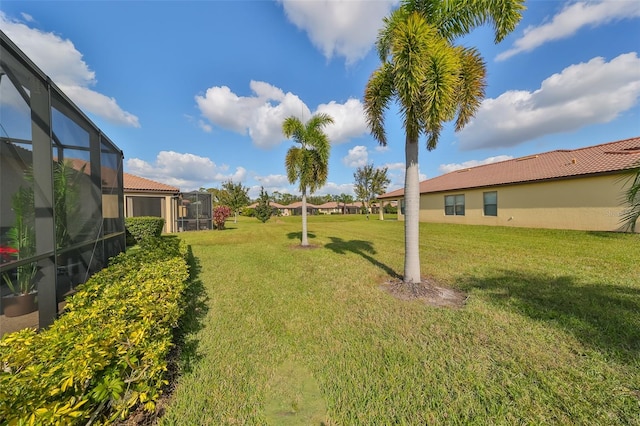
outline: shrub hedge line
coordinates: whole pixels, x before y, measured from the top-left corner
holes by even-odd
[[[5,335],[0,342],[0,424],[106,424],[126,417],[133,408],[142,405],[152,412],[166,382],[167,356],[172,344],[173,330],[178,324],[184,304],[182,298],[188,282],[187,249],[185,244],[176,238],[162,238],[148,241],[139,250],[120,254],[112,259],[109,266],[91,277],[67,302],[63,313],[51,327],[38,333],[31,329]]]
[[[125,230],[132,236],[136,243],[140,243],[146,239],[155,238],[160,237],[164,226],[165,220],[159,217],[142,216],[140,217],[129,217],[125,218]]]

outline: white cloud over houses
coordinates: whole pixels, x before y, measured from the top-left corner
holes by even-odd
[[[232,173],[229,166],[224,164],[218,165],[208,158],[186,153],[180,153],[172,151],[160,151],[157,156],[155,162],[151,163],[137,158],[132,158],[126,161],[127,172],[139,176],[177,187],[184,191],[194,190],[203,187],[215,186],[215,184],[230,180],[237,183],[245,180],[248,172],[242,167],[236,167]]]
[[[327,0],[304,1],[296,0],[278,0],[283,6],[287,18],[300,29],[306,32],[313,45],[320,50],[328,60],[336,56],[344,57],[348,65],[363,58],[373,46],[379,29],[382,25],[382,18],[387,16],[393,6],[398,3],[398,0],[349,0],[345,1]]]
[[[348,183],[338,184],[334,182],[327,182],[321,189],[317,191],[315,195],[338,195],[342,194],[355,195],[354,188],[354,183]]]
[[[114,98],[106,96],[90,88],[97,83],[95,72],[91,70],[71,41],[51,32],[45,32],[32,28],[17,20],[8,18],[4,13],[0,11],[0,29],[46,74],[52,79],[67,96],[83,110],[101,117],[115,124],[136,127],[140,127],[138,117],[122,109]],[[28,16],[22,16],[30,23],[34,18]]]
[[[342,161],[346,166],[356,168],[365,166],[368,162],[368,151],[366,146],[357,145],[348,151],[348,154],[344,157],[343,157]]]
[[[263,188],[271,196],[274,192],[285,193],[293,193],[293,187],[289,183],[286,175],[282,174],[271,174],[266,176],[255,175],[251,176],[253,180],[259,182],[259,185],[253,185],[249,187],[248,195],[251,199],[255,199],[259,197],[261,188]]]
[[[589,62],[572,65],[544,80],[539,89],[532,92],[515,90],[506,92],[494,99],[484,99],[475,117],[459,134],[460,148],[464,150],[514,146],[550,134],[574,131],[591,124],[606,123],[612,121],[622,113],[637,105],[640,98],[640,60],[635,52],[620,55],[607,63],[603,57],[592,58]]]
[[[271,174],[266,176],[255,176],[254,179],[258,181],[267,188],[278,187],[284,187],[289,185],[288,179],[286,175],[280,174]]]
[[[288,180],[286,175],[272,174],[273,175],[261,176],[257,175],[253,177],[261,185],[255,185],[250,188],[249,193],[250,198],[254,199],[258,197],[260,192],[260,188],[263,187],[267,193],[271,195],[275,192],[292,194],[293,195],[300,195],[299,187],[297,182],[293,184],[289,184]],[[328,194],[335,195],[339,195],[343,193],[347,194],[354,195],[353,187],[353,183],[348,183],[340,184],[333,182],[328,182],[312,195],[324,195]]]
[[[524,35],[514,42],[514,47],[498,55],[497,60],[505,60],[519,53],[531,51],[545,43],[570,37],[584,27],[595,27],[624,19],[631,19],[640,17],[640,2],[632,0],[630,1],[610,0],[597,2],[570,2],[556,15],[550,21],[538,26],[530,26],[524,30]]]
[[[327,113],[334,119],[334,123],[326,126],[324,130],[334,144],[343,142],[366,133],[367,129],[361,102],[356,99],[350,99],[342,104],[334,101],[319,105],[314,113],[296,94],[285,92],[269,83],[257,81],[250,81],[251,96],[239,96],[226,86],[215,86],[208,89],[204,95],[196,95],[195,99],[202,116],[214,125],[244,135],[249,135],[256,146],[263,148],[271,148],[285,140],[282,131],[282,123],[289,116],[297,116],[303,121],[317,113]]]
[[[404,188],[405,178],[406,166],[404,162],[396,162],[392,163],[386,163],[381,166],[387,168],[387,175],[391,182],[387,188],[386,192],[390,192],[399,189]],[[419,173],[419,181],[427,180],[427,175],[423,173]]]
[[[494,163],[509,160],[513,158],[512,156],[504,155],[489,157],[483,160],[471,160],[460,163],[441,164],[438,169],[443,174],[458,170],[465,169],[482,165]]]

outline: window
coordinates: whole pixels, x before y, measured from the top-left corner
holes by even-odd
[[[483,193],[484,209],[484,216],[497,216],[497,194],[496,190],[491,192],[487,192]]]
[[[465,198],[464,193],[460,195],[449,195],[445,196],[445,215],[452,215],[465,216]]]

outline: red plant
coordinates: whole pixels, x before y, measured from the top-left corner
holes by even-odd
[[[0,246],[0,258],[4,264],[5,263],[11,261],[13,256],[18,256],[16,255],[20,252],[18,250],[12,247],[6,246]]]
[[[229,206],[221,205],[223,206],[215,206],[213,213],[213,219],[216,229],[220,230],[224,229],[225,224],[225,220],[231,215],[232,212]]]

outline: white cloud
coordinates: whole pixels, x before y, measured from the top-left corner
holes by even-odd
[[[172,151],[160,151],[153,164],[137,158],[130,158],[126,163],[128,172],[132,174],[170,185],[176,186],[185,191],[211,186],[215,183],[219,183],[229,180],[236,182],[243,182],[247,176],[247,171],[242,167],[237,167],[233,173],[228,173],[229,166],[225,164],[218,166],[209,158],[187,153],[179,153]]]
[[[373,149],[378,152],[387,152],[389,150],[389,146],[387,145],[379,145],[379,144]]]
[[[46,74],[54,81],[67,96],[82,109],[117,124],[135,127],[140,127],[137,116],[123,110],[117,103],[115,99],[104,95],[91,89],[97,82],[95,74],[84,61],[81,54],[69,39],[64,39],[53,33],[48,33],[29,27],[23,23],[9,18],[2,12],[0,12],[0,29]],[[26,21],[33,21],[31,17],[27,16]]]
[[[553,17],[551,21],[536,27],[530,26],[524,30],[524,35],[514,42],[514,47],[500,54],[495,58],[499,61],[504,60],[522,52],[528,52],[548,42],[570,37],[584,27],[588,26],[595,27],[624,19],[631,19],[640,17],[640,1],[626,1],[614,0],[612,1],[570,3],[559,13]]]
[[[280,174],[272,174],[264,176],[257,175],[253,176],[254,180],[260,183],[259,185],[254,185],[249,188],[248,194],[251,199],[255,199],[259,197],[261,188],[263,188],[271,196],[274,192],[285,193],[295,193],[295,190],[293,186],[289,184],[286,175]]]
[[[322,188],[314,193],[314,195],[328,195],[326,194],[334,195],[338,195],[342,194],[355,195],[354,188],[354,184],[352,183],[339,184],[332,182],[327,182]]]
[[[121,109],[113,97],[109,97],[85,87],[74,85],[58,84],[59,88],[82,109],[93,113],[113,123],[126,125],[134,127],[139,127],[138,118],[134,115]]]
[[[459,163],[440,164],[439,171],[444,174],[457,170],[465,169],[481,165],[494,163],[509,160],[513,158],[512,156],[504,155],[489,157],[483,160],[470,160],[465,162]]]
[[[523,91],[508,91],[494,99],[487,99],[483,101],[475,117],[459,134],[461,149],[466,150],[494,147],[514,146],[524,142],[550,134],[573,131],[592,124],[610,122],[623,112],[635,106],[640,98],[640,60],[635,52],[621,55],[607,62],[601,57],[592,58],[589,62],[572,65],[544,80],[539,89],[533,92]]]
[[[405,180],[406,166],[404,162],[397,162],[393,163],[387,163],[382,165],[382,167],[386,167],[388,171],[387,175],[391,182],[387,188],[387,192],[391,192],[400,188],[404,188]],[[419,182],[428,179],[427,175],[423,173],[419,173]]]
[[[287,116],[303,113],[306,117],[311,115],[307,106],[295,95],[289,92],[285,94],[280,89],[263,82],[251,81],[250,86],[255,95],[245,97],[236,95],[226,86],[209,88],[204,96],[197,95],[195,98],[202,115],[212,123],[225,129],[233,131],[244,135],[249,134],[256,146],[266,148],[273,147],[281,142],[285,138],[282,134],[282,123]]]
[[[198,127],[200,127],[203,131],[207,133],[211,133],[213,129],[212,126],[206,123],[202,120],[198,120]]]
[[[365,166],[368,162],[368,152],[366,147],[358,145],[348,151],[348,153],[342,160],[346,166],[356,168]]]
[[[388,168],[388,170],[400,170],[404,171],[406,168],[406,167],[405,163],[401,162],[397,162],[395,163],[387,163],[382,166]]]
[[[21,15],[24,20],[28,22],[35,22],[34,18],[29,14],[23,12]]]
[[[316,113],[325,113],[333,117],[334,123],[326,127],[326,133],[330,140],[335,143],[345,142],[352,138],[360,136],[368,132],[362,103],[359,100],[351,98],[343,104],[332,101],[327,104],[322,104],[317,107]]]
[[[255,176],[255,180],[259,181],[263,186],[268,187],[282,187],[288,185],[289,183],[286,175],[278,174],[272,174],[265,176]]]
[[[393,5],[397,4],[399,0],[378,0],[374,1],[352,0],[317,0],[311,1],[289,0],[279,0],[283,7],[287,17],[293,24],[307,33],[311,41],[324,55],[327,59],[331,59],[334,55],[345,57],[347,64],[351,64],[363,58],[373,46],[379,29],[382,25],[382,20],[390,11]]]
[[[233,131],[243,135],[249,135],[255,145],[264,148],[274,147],[285,140],[282,131],[282,123],[287,117],[292,116],[302,117],[302,120],[308,119],[312,114],[310,110],[297,95],[290,92],[286,93],[280,89],[265,82],[251,81],[250,86],[253,96],[239,96],[231,91],[229,87],[225,86],[208,88],[204,96],[198,94],[195,99],[203,116],[212,123],[225,129]],[[327,125],[324,130],[332,142],[340,143],[363,134],[367,131],[362,104],[356,99],[349,99],[343,104],[332,101],[327,104],[321,104],[314,113],[322,112],[331,115],[334,120],[334,124]]]

